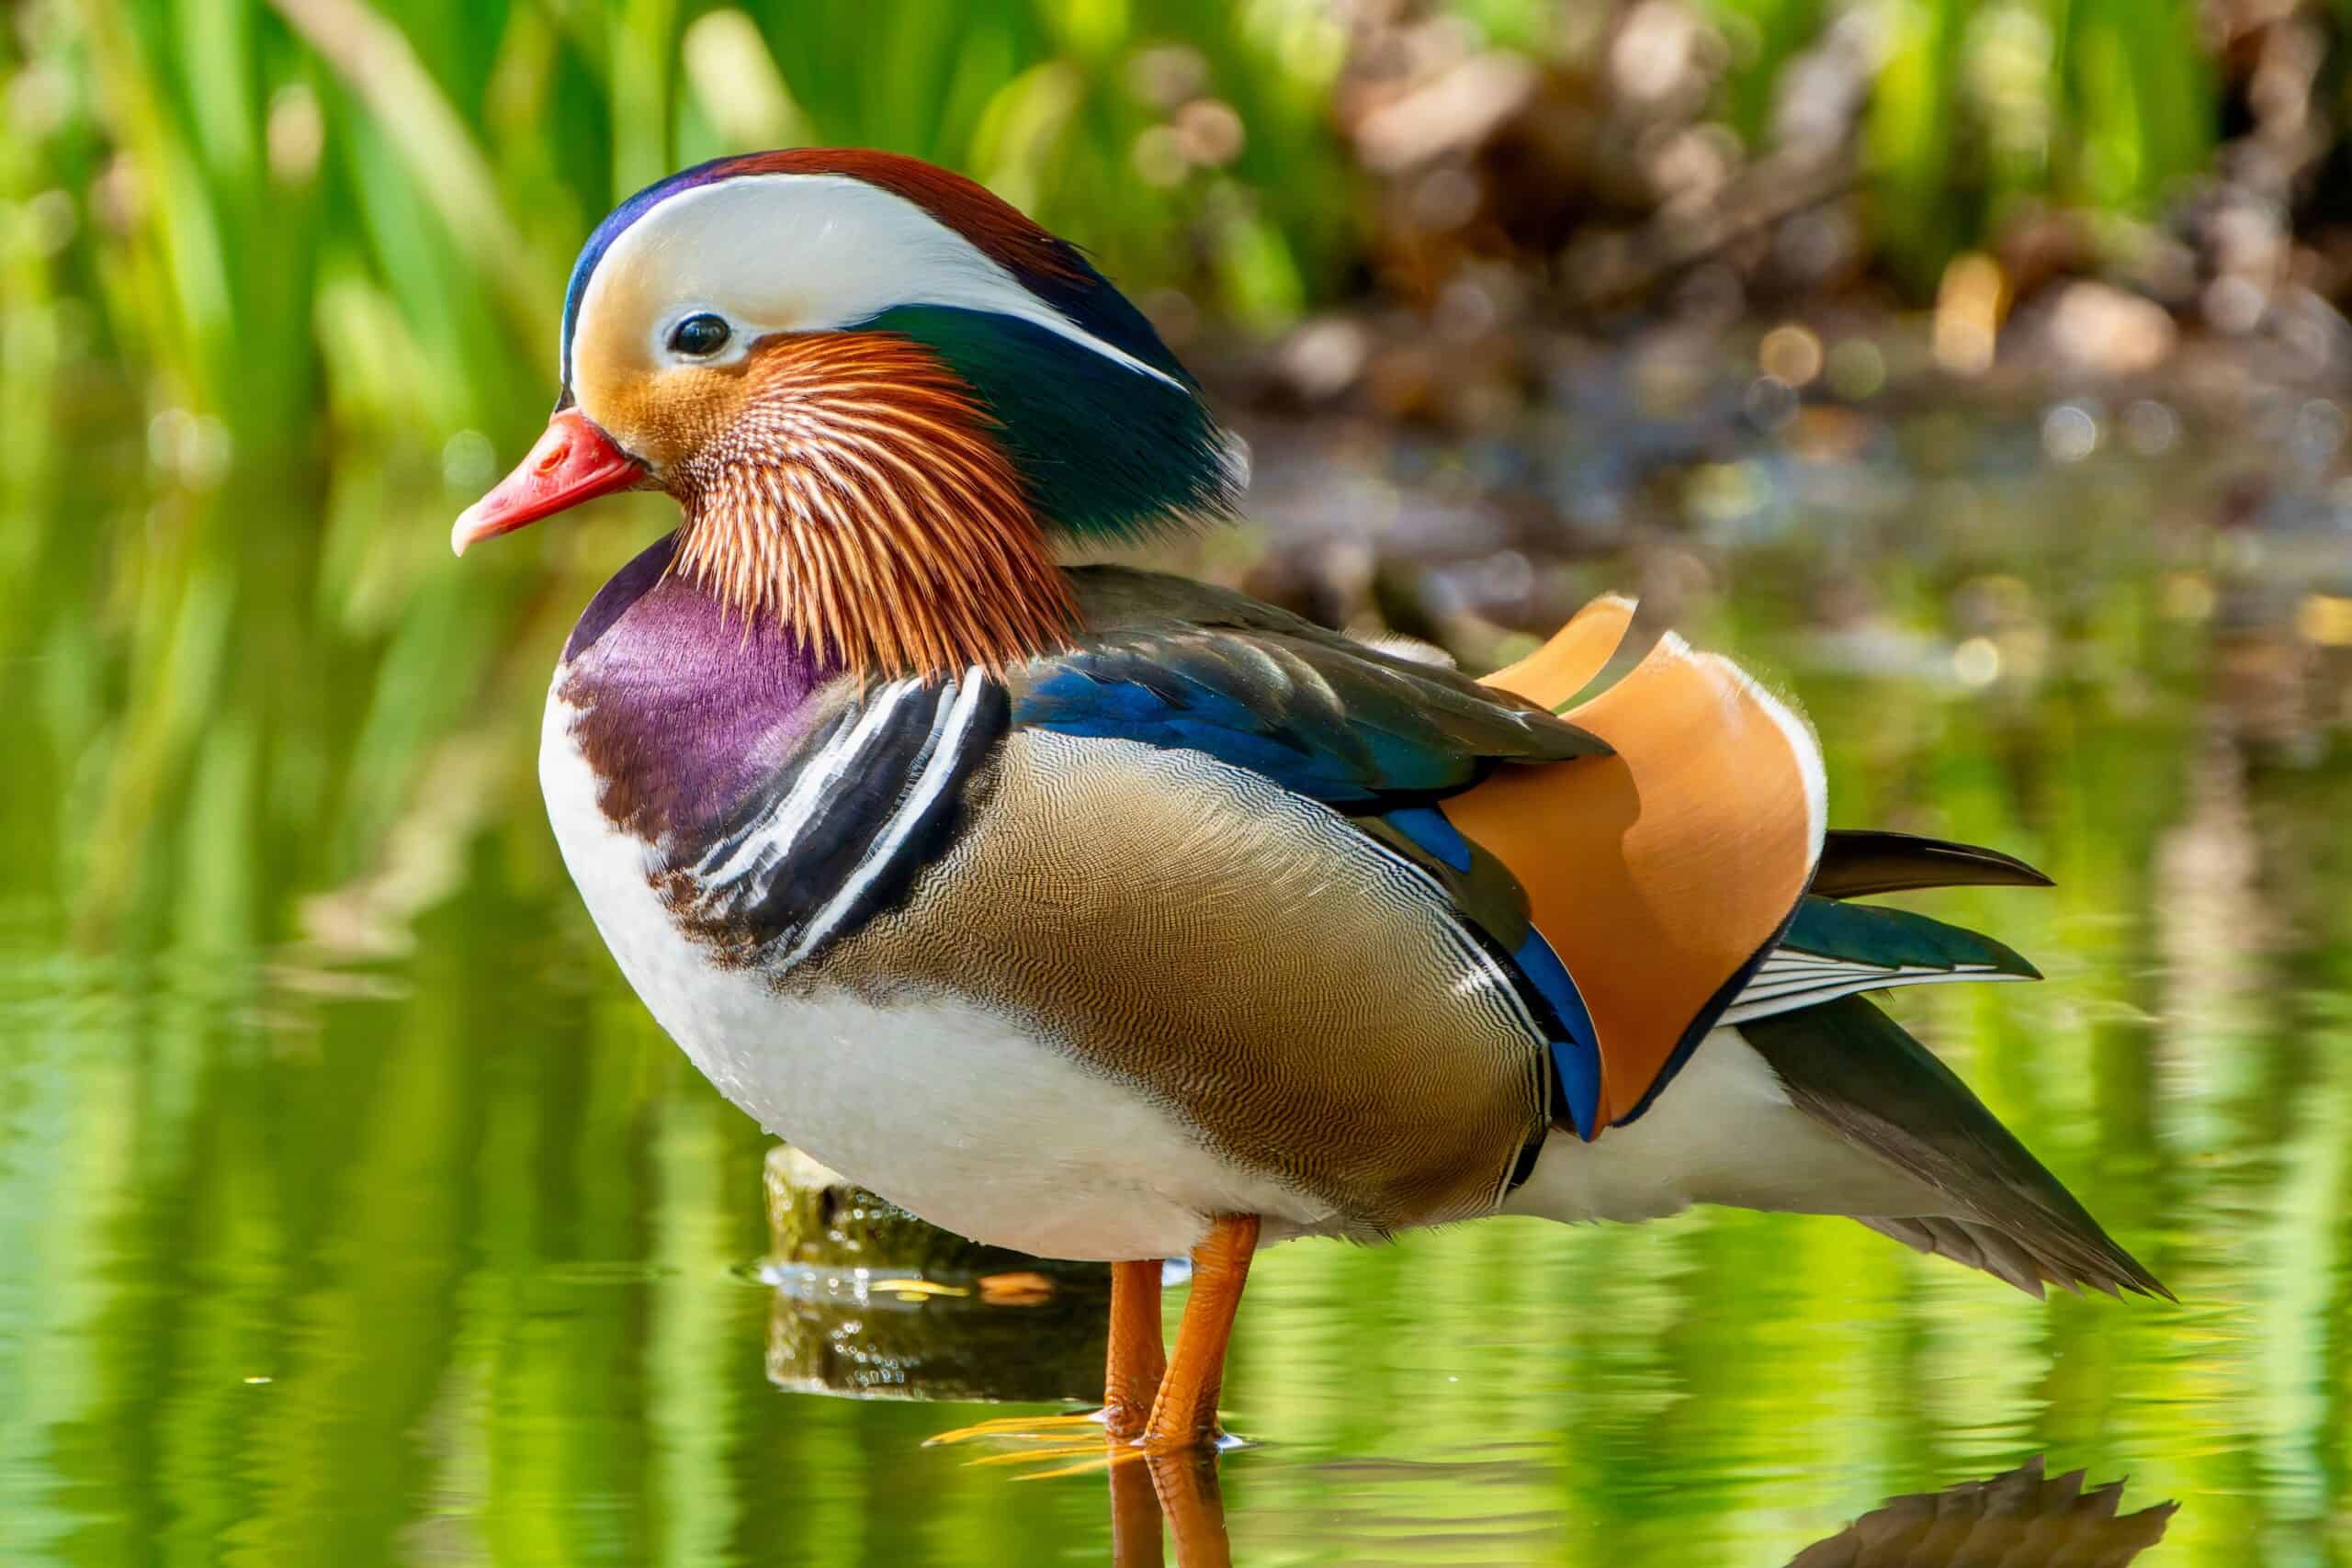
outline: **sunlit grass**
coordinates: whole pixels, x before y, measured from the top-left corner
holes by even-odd
[[[1879,8],[1883,52],[1868,112],[1863,156],[1873,197],[1874,237],[1889,260],[1917,288],[1929,287],[1951,256],[2035,204],[2078,206],[2098,213],[2144,215],[2211,155],[2216,131],[2211,72],[2199,47],[2197,6],[2177,0],[1892,0]],[[1795,0],[1718,0],[1723,8],[1783,19],[1806,8]]]

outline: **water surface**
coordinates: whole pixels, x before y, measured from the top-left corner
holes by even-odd
[[[2342,519],[2278,525],[2229,508],[2229,456],[2044,462],[2029,417],[1937,479],[1766,456],[1676,469],[1674,517],[1600,558],[1483,566],[1521,595],[1629,582],[1803,697],[1829,750],[1834,820],[1950,834],[2021,852],[2058,878],[2055,891],[1956,891],[1915,906],[1997,932],[2044,967],[2045,986],[1929,988],[1896,1005],[2181,1301],[2033,1300],[1839,1221],[1708,1212],[1634,1229],[1494,1221],[1372,1248],[1305,1242],[1263,1254],[1241,1318],[1227,1395],[1232,1425],[1260,1443],[1221,1461],[1222,1524],[1239,1563],[1782,1564],[1888,1498],[1987,1480],[2030,1464],[2127,1483],[2120,1512],[2178,1501],[2147,1564],[2337,1563],[2352,1555],[2352,749],[2343,741]],[[485,717],[410,748],[397,724],[219,700],[176,782],[153,789],[129,910],[93,921],[85,895],[106,846],[51,842],[53,802],[84,786],[111,695],[94,691],[81,730],[57,698],[0,771],[19,868],[0,906],[0,1557],[18,1564],[1104,1562],[1152,1497],[1098,1475],[1026,1481],[921,1440],[991,1407],[782,1392],[769,1381],[779,1303],[760,1280],[763,1139],[658,1035],[619,981],[556,865],[529,783],[529,682],[486,682]],[[348,874],[327,879],[300,833],[245,833],[247,796],[413,750],[430,758],[409,797],[341,822]],[[286,682],[365,694],[390,677],[338,670],[324,629],[311,670],[296,635]],[[565,609],[526,619],[515,668],[545,670]],[[15,665],[72,694],[45,644]],[[1185,1547],[1210,1562],[1199,1509]],[[1862,1561],[1835,1542],[1807,1562]]]

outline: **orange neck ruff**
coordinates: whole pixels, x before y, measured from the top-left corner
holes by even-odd
[[[775,615],[810,653],[829,657],[859,677],[934,676],[977,666],[996,670],[1064,645],[1076,616],[1069,591],[1014,471],[969,389],[922,344],[888,333],[819,333],[776,339],[752,355],[723,428],[668,479],[687,514],[672,570],[692,578],[748,619]]]

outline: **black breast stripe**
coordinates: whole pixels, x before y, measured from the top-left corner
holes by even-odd
[[[967,787],[1001,743],[1010,722],[1003,687],[976,670],[962,677],[933,683],[894,682],[845,706],[700,844],[678,846],[655,874],[685,930],[739,964],[786,970],[808,962],[905,899],[920,874],[946,851],[963,822]]]

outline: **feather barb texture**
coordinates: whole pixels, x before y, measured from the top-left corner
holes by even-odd
[[[970,389],[925,346],[888,333],[785,335],[762,345],[739,369],[745,383],[708,415],[718,426],[670,481],[687,514],[672,570],[692,577],[745,618],[779,616],[809,651],[865,677],[940,676],[977,665],[993,670],[1064,645],[1075,616],[1067,581],[1052,557],[1018,476]]]

